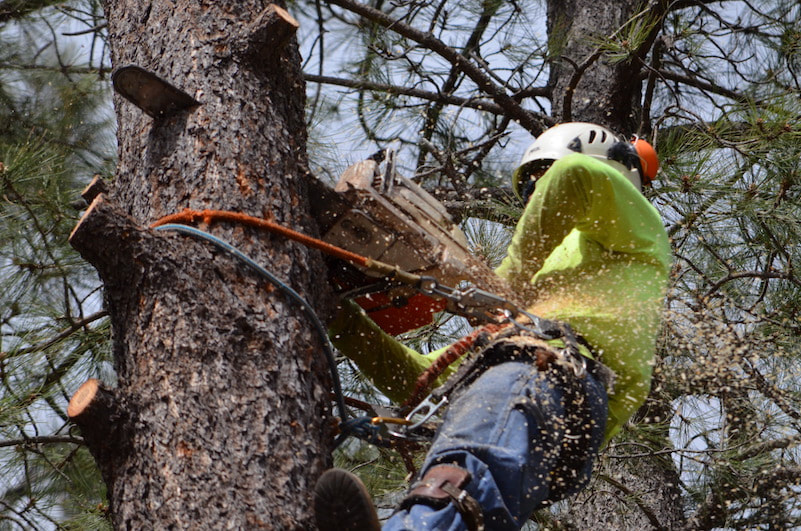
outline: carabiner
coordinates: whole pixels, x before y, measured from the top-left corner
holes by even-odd
[[[587,372],[587,361],[586,357],[580,354],[578,354],[573,357],[577,357],[580,358],[580,364],[576,362],[579,361],[574,359],[573,368],[576,378],[582,379],[586,376]]]
[[[414,408],[405,418],[405,420],[412,422],[407,428],[407,430],[413,430],[421,426],[431,418],[440,408],[448,403],[447,396],[444,396],[440,401],[436,403],[431,400],[431,395],[429,395]],[[423,418],[415,422],[411,418],[418,414],[423,416]]]

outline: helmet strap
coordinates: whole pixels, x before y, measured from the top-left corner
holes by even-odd
[[[644,174],[639,155],[633,145],[633,144],[627,142],[617,141],[607,150],[607,158],[620,163],[629,170],[636,169],[640,176],[641,182],[645,182]]]
[[[551,159],[540,159],[531,162],[524,166],[521,173],[520,178],[517,184],[518,188],[517,192],[522,200],[524,205],[527,204],[529,198],[534,190],[536,183],[542,175],[555,161]]]

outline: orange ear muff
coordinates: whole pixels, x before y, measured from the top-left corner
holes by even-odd
[[[648,185],[656,176],[659,166],[659,160],[655,150],[651,144],[640,138],[635,137],[632,141],[632,143],[639,156],[642,168],[643,180],[643,185]]]

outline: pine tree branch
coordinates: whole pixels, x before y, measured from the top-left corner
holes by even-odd
[[[703,297],[708,298],[713,295],[727,283],[740,279],[761,279],[765,280],[772,279],[781,279],[788,280],[794,283],[799,284],[795,278],[792,271],[730,271],[727,275],[715,282],[711,286]]]
[[[43,351],[67,338],[75,332],[81,329],[95,321],[107,316],[109,312],[102,310],[74,322],[70,326],[44,342],[26,348],[13,351],[13,356],[23,355]],[[0,352],[0,360],[12,357],[10,352]]]
[[[337,5],[347,10],[364,17],[384,27],[401,35],[438,54],[460,70],[476,84],[478,88],[488,94],[491,98],[504,112],[532,134],[538,135],[546,128],[549,121],[547,117],[526,110],[516,101],[499,87],[478,67],[466,57],[431,34],[420,31],[392,18],[384,12],[358,2],[350,0],[329,0],[330,4]]]
[[[478,48],[482,36],[486,30],[493,16],[497,11],[501,4],[500,2],[483,2],[481,15],[477,18],[476,23],[461,52],[463,56],[470,57]],[[423,125],[421,141],[430,141],[435,130],[444,105],[440,102],[436,102],[427,108]],[[457,88],[460,78],[460,70],[456,64],[452,64],[447,78],[438,90],[444,94],[449,95]],[[418,156],[417,167],[423,166],[427,149],[420,149]]]
[[[497,210],[499,205],[508,204],[514,197],[510,187],[484,187],[480,188],[470,188],[458,191],[447,188],[436,188],[428,190],[436,199],[440,201],[452,217],[457,221],[471,217],[496,221],[506,225],[513,225],[518,221],[511,216],[505,216]]]
[[[670,6],[670,12],[674,12],[683,9],[696,8],[700,5],[722,4],[734,2],[736,0],[680,0],[673,2]]]
[[[4,23],[22,18],[34,12],[49,6],[63,3],[63,0],[6,0],[0,2],[0,23]]]
[[[793,407],[792,400],[788,400],[783,391],[768,381],[754,365],[751,361],[746,360],[741,365],[743,369],[756,383],[758,391],[774,402],[779,409],[790,417],[797,421],[801,420],[801,413]]]
[[[785,449],[796,446],[801,443],[801,435],[796,435],[779,439],[756,443],[743,448],[737,455],[734,460],[740,462],[761,455],[763,455],[771,451],[779,449]]]
[[[736,91],[728,89],[724,87],[701,80],[697,78],[679,74],[665,69],[661,69],[656,72],[660,77],[667,81],[673,81],[681,83],[688,86],[696,88],[706,93],[711,93],[720,95],[728,98],[740,103],[753,104],[753,100],[747,96]]]
[[[721,198],[731,193],[731,188],[742,176],[742,172],[738,171],[732,173],[719,189],[705,199],[703,203],[692,210],[687,212],[683,217],[672,224],[667,230],[668,236],[674,237],[677,232],[682,229],[689,230],[695,223],[700,218]]]
[[[107,22],[103,22],[97,25],[83,30],[72,32],[62,32],[61,34],[64,36],[79,36],[97,32],[106,28],[108,24]]]
[[[490,101],[482,99],[466,98],[417,89],[358,80],[354,80],[311,74],[304,74],[304,78],[308,82],[320,83],[341,86],[349,88],[368,90],[390,94],[408,96],[435,102],[441,102],[462,107],[471,108],[500,115],[505,114],[505,110],[500,106]]]
[[[693,517],[688,520],[685,530],[709,529],[723,527],[731,523],[729,519],[730,515],[727,508],[732,499],[724,496],[725,490],[716,488],[716,485],[712,485],[710,492]],[[760,473],[754,478],[752,483],[755,496],[766,497],[774,490],[801,484],[801,468],[796,466],[776,466],[768,470]]]
[[[0,447],[21,446],[35,444],[53,444],[68,443],[81,445],[85,443],[84,439],[78,437],[68,436],[40,436],[36,437],[29,437],[18,439],[0,441]]]
[[[57,66],[34,64],[8,63],[0,63],[0,70],[38,71],[54,72],[68,74],[94,74],[101,75],[105,72],[109,72],[110,68],[83,66],[71,65]]]

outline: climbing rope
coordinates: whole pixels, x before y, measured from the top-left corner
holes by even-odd
[[[214,221],[226,221],[256,228],[280,235],[289,239],[300,243],[309,248],[316,249],[333,257],[341,259],[391,277],[407,284],[414,284],[420,281],[421,277],[404,271],[395,266],[366,257],[291,229],[273,221],[237,212],[221,210],[200,210],[186,209],[181,212],[165,216],[151,225],[152,229],[167,224],[186,224],[201,221],[209,225]]]
[[[369,259],[305,234],[293,230],[269,220],[237,212],[221,210],[200,210],[186,209],[181,212],[165,216],[150,226],[154,228],[167,224],[177,223],[182,224],[193,223],[200,221],[210,225],[213,221],[227,221],[268,231],[298,242],[310,248],[318,249],[327,254],[359,265],[367,267]]]

